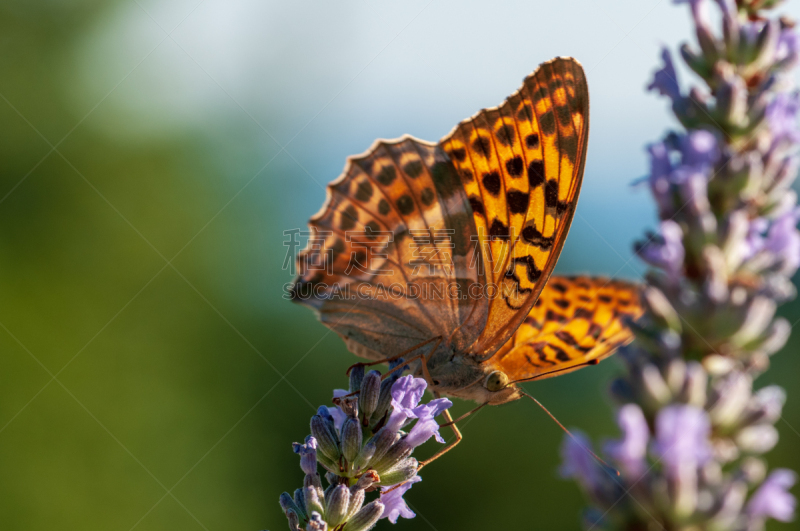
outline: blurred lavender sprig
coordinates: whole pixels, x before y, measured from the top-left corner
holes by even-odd
[[[638,255],[651,266],[642,295],[646,315],[633,326],[637,341],[621,353],[628,373],[612,384],[611,393],[618,405],[617,418],[623,437],[605,444],[604,453],[620,475],[598,464],[587,454],[592,442],[582,435],[564,441],[562,475],[575,478],[592,502],[583,519],[588,529],[761,530],[769,518],[785,521],[793,519],[796,500],[788,491],[796,481],[796,473],[780,468],[769,473],[763,455],[778,443],[777,421],[786,397],[783,389],[771,385],[754,392],[753,381],[769,367],[769,357],[785,344],[791,328],[786,320],[774,317],[777,305],[796,295],[790,279],[800,265],[800,234],[796,227],[800,214],[792,184],[797,174],[800,137],[797,121],[800,99],[789,76],[800,58],[800,42],[791,20],[768,16],[778,0],[692,0],[688,2],[697,37],[696,48],[684,43],[680,56],[705,85],[683,93],[669,50],[662,51],[663,64],[649,87],[670,98],[674,114],[686,131],[673,132],[648,148],[652,165],[648,182],[658,208],[661,228],[634,247]],[[722,28],[713,30],[716,9]]]
[[[296,490],[293,496],[284,491],[279,500],[292,531],[365,531],[373,527],[379,519],[386,518],[394,524],[400,516],[413,519],[414,514],[403,499],[404,493],[422,478],[417,475],[419,464],[411,455],[414,449],[433,437],[443,443],[435,417],[453,405],[448,399],[438,398],[424,404],[420,403],[427,385],[424,379],[400,375],[402,370],[398,369],[383,379],[378,371],[364,372],[363,366],[357,365],[351,369],[349,390],[334,390],[334,401],[339,405],[332,407],[321,406],[310,422],[311,435],[305,438],[305,444],[293,443],[294,452],[300,455],[300,466],[305,475],[303,487]],[[318,465],[323,467],[328,487],[323,490]],[[379,497],[365,504],[367,493],[379,490]],[[399,367],[401,361],[390,365],[393,369]]]

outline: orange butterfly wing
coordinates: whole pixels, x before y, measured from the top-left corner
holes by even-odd
[[[436,336],[443,336],[445,348],[485,360],[505,344],[528,314],[551,273],[558,258],[574,213],[583,173],[588,135],[588,89],[582,67],[572,58],[558,58],[541,65],[525,79],[521,88],[497,108],[487,109],[460,124],[436,146],[407,136],[394,141],[378,141],[366,153],[349,159],[343,175],[328,186],[328,199],[320,212],[311,219],[309,246],[298,258],[300,274],[292,288],[293,298],[316,309],[322,321],[341,335],[356,354],[377,359],[411,347]],[[427,239],[443,260],[436,269],[419,263],[419,237],[440,231],[449,233],[449,242]],[[455,284],[462,294],[477,286],[485,296],[411,296],[409,284],[428,284],[444,291]],[[368,259],[370,250],[369,271],[351,267]]]
[[[487,359],[505,344],[525,318],[548,280],[558,258],[574,214],[584,170],[589,122],[589,98],[585,75],[579,63],[572,58],[557,58],[542,65],[524,80],[522,87],[498,107],[484,110],[461,123],[440,143],[455,165],[472,208],[483,260],[482,267],[487,283],[497,287],[497,296],[490,297],[486,325],[467,353],[481,359]]]
[[[326,204],[309,222],[312,234],[307,248],[298,257],[299,276],[292,288],[293,299],[317,310],[320,320],[341,335],[355,354],[376,359],[402,351],[433,337],[444,335],[460,351],[475,341],[485,322],[488,305],[484,299],[447,297],[449,287],[457,286],[465,292],[472,286],[484,282],[470,262],[477,253],[473,217],[463,188],[448,157],[439,146],[407,136],[394,141],[377,141],[366,153],[348,159],[344,173],[328,187]],[[413,285],[425,288],[426,293],[415,293]]]
[[[488,363],[506,373],[512,381],[520,381],[547,378],[564,374],[598,362],[613,353],[618,347],[628,343],[634,338],[626,323],[626,319],[636,320],[643,312],[639,298],[639,289],[635,284],[604,278],[554,276],[550,279],[533,308],[511,339]]]

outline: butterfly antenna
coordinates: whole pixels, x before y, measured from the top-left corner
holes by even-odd
[[[601,464],[607,468],[614,471],[614,472],[618,477],[621,473],[615,469],[591,450],[583,445],[541,402],[540,402],[534,397],[521,389],[519,389],[520,393],[534,401],[571,439]]]

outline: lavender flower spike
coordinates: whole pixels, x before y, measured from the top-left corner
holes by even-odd
[[[675,0],[690,7],[697,43],[681,45],[681,56],[700,84],[682,92],[669,51],[662,51],[663,64],[648,87],[670,98],[674,115],[685,130],[674,131],[647,147],[650,158],[649,187],[658,208],[659,233],[634,246],[638,256],[650,266],[642,296],[644,315],[633,327],[637,341],[623,352],[626,371],[611,387],[622,437],[604,445],[608,463],[622,472],[611,476],[583,450],[592,444],[586,437],[564,441],[562,475],[576,479],[590,500],[586,529],[708,529],[740,531],[763,531],[768,519],[788,521],[795,517],[796,499],[788,492],[797,479],[794,471],[776,469],[754,490],[768,472],[762,455],[774,447],[780,436],[775,424],[780,417],[786,393],[776,386],[753,386],[788,338],[790,323],[774,315],[778,304],[796,295],[790,278],[800,267],[800,210],[792,185],[800,166],[800,93],[795,90],[793,69],[800,60],[800,40],[790,19],[769,14],[781,0]]]
[[[321,406],[312,418],[311,429],[315,436],[306,437],[305,444],[293,443],[293,450],[301,456],[301,468],[305,474],[302,489],[296,489],[294,498],[285,492],[280,497],[279,502],[293,531],[367,531],[383,516],[394,524],[399,517],[410,518],[416,516],[403,499],[403,495],[421,478],[417,474],[420,465],[411,455],[414,449],[434,436],[443,443],[435,418],[453,404],[447,399],[435,399],[427,403],[420,403],[427,385],[424,379],[394,374],[382,380],[377,371],[366,374],[351,374],[350,391],[334,390],[334,399],[339,406]],[[318,469],[319,464],[325,469],[329,488],[323,490]],[[373,491],[380,486],[380,497],[365,504],[367,493]]]

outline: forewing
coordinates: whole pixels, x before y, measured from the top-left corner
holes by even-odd
[[[633,340],[633,334],[626,325],[626,319],[636,319],[642,315],[638,286],[631,283],[604,278],[552,276],[531,311],[511,339],[489,362],[506,373],[512,381],[539,379],[561,375],[598,362],[611,354],[620,346]]]
[[[484,326],[488,305],[484,299],[454,296],[484,282],[468,260],[477,253],[474,223],[467,198],[451,162],[439,146],[408,137],[391,141],[378,141],[364,154],[350,158],[341,177],[328,186],[328,198],[321,211],[311,219],[309,245],[298,257],[299,276],[292,289],[294,299],[317,310],[321,321],[347,339],[351,349],[362,355],[366,351],[351,347],[355,342],[386,357],[439,335],[460,350],[473,342]]]
[[[508,340],[527,315],[543,288],[559,256],[575,210],[583,174],[588,136],[589,106],[588,88],[582,66],[572,58],[556,58],[542,65],[525,79],[522,87],[497,108],[486,109],[458,125],[440,144],[455,165],[471,206],[479,239],[483,271],[490,288],[484,291],[490,298],[486,328],[467,353],[486,360]]]

